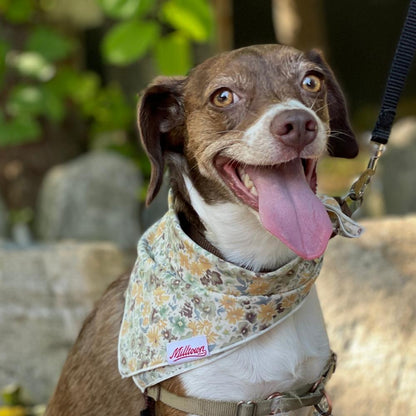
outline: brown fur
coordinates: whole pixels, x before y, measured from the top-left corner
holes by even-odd
[[[222,182],[213,164],[213,159],[225,149],[228,157],[241,156],[247,164],[256,162],[250,160],[251,152],[241,155],[240,134],[251,125],[267,106],[291,98],[298,99],[315,110],[331,131],[328,146],[330,155],[340,157],[354,157],[358,150],[346,113],[345,102],[340,89],[332,73],[319,53],[314,50],[306,55],[292,49],[275,45],[262,45],[226,53],[210,59],[193,70],[187,78],[159,78],[145,91],[139,107],[139,126],[143,144],[151,162],[152,172],[147,199],[149,204],[160,190],[166,161],[170,169],[171,184],[176,197],[176,210],[183,223],[203,234],[204,228],[191,205],[181,172],[186,172],[195,186],[206,201],[235,201],[236,197]],[[124,306],[124,294],[130,277],[126,274],[113,283],[86,320],[78,338],[65,363],[62,374],[45,416],[85,416],[89,415],[112,416],[138,416],[145,405],[144,397],[131,379],[122,379],[118,371],[117,354],[118,337]],[[326,88],[319,96],[310,97],[299,89],[299,74],[318,68],[325,76]],[[210,105],[210,96],[219,88],[225,86],[241,92],[244,99],[238,106],[221,110]],[[181,395],[185,392],[176,377],[162,383],[167,389]],[[158,415],[182,416],[184,414],[159,403],[156,408]]]
[[[113,415],[122,414],[126,416],[137,416],[144,407],[144,399],[132,379],[121,379],[118,369],[117,358],[118,335],[121,323],[124,306],[124,293],[128,283],[129,275],[125,274],[111,285],[86,320],[82,328],[76,343],[70,352],[64,367],[55,392],[49,404],[45,416],[62,416]]]
[[[125,274],[112,283],[95,308],[86,319],[75,344],[68,356],[56,389],[46,411],[45,416],[114,416],[118,415],[129,416],[139,416],[141,411],[145,408],[145,399],[131,378],[122,379],[118,371],[117,357],[118,337],[124,306],[124,293],[128,284],[130,274]],[[174,378],[161,383],[164,387],[173,392],[180,395],[184,394],[180,384]],[[183,416],[183,413],[170,408],[160,402],[157,406],[157,415]]]

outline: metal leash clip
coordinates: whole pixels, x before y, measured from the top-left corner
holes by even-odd
[[[378,162],[385,149],[385,145],[383,144],[377,143],[375,150],[368,163],[367,169],[363,172],[359,178],[355,181],[345,196],[341,198],[341,205],[343,208],[343,212],[347,211],[347,215],[351,215],[361,206],[363,199],[364,194],[372,178],[375,173]]]
[[[321,407],[321,403],[314,405],[314,414],[321,416],[332,416],[332,403],[328,395],[324,389],[323,392],[323,400],[325,400],[325,403]]]

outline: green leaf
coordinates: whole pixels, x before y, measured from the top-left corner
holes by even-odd
[[[44,108],[41,114],[43,114],[50,120],[54,122],[59,122],[65,117],[66,111],[65,105],[63,99],[57,94],[56,94],[54,90],[44,86],[43,88],[44,104]]]
[[[39,87],[31,86],[26,86],[18,85],[11,91],[9,100],[7,104],[7,109],[10,114],[17,116],[24,114],[37,115],[41,114],[43,111],[43,106],[44,96],[43,91]]]
[[[4,76],[6,71],[6,55],[9,49],[9,45],[4,41],[0,38],[0,86],[2,85]]]
[[[18,85],[11,91],[9,100],[7,104],[8,113],[14,115],[15,117],[34,116],[44,115],[45,116],[52,121],[59,122],[65,116],[65,108],[62,100],[52,89],[47,86],[32,86]]]
[[[201,42],[207,41],[212,35],[214,24],[213,16],[211,8],[205,0],[169,0],[163,4],[161,11],[163,19],[176,29],[184,32],[194,40],[194,41]]]
[[[37,140],[41,134],[41,129],[39,123],[34,119],[26,115],[26,116],[16,118],[12,120],[7,122],[0,120],[0,146],[15,145],[33,141]]]
[[[34,2],[31,0],[12,0],[6,5],[5,10],[5,18],[13,23],[23,23],[28,22],[31,20],[34,10]]]
[[[137,17],[141,17],[148,13],[155,7],[157,2],[154,0],[139,0],[139,4],[138,9],[136,15]]]
[[[100,80],[97,74],[90,72],[84,72],[80,73],[70,68],[64,68],[59,71],[55,77],[45,85],[45,90],[56,97],[56,100],[60,102],[63,105],[65,99],[68,99],[72,101],[84,116],[90,117],[96,106],[97,97],[100,89]]]
[[[160,28],[156,22],[152,21],[131,20],[126,22],[120,23],[115,26],[108,32],[103,41],[102,48],[104,56],[110,63],[118,65],[127,65],[143,57],[159,36]]]
[[[90,72],[86,72],[77,76],[72,82],[73,88],[69,93],[69,97],[77,104],[83,106],[87,106],[91,103],[94,104],[97,95],[100,88],[100,81],[98,75],[94,73]]]
[[[124,130],[129,127],[130,123],[134,120],[135,113],[131,105],[127,103],[125,98],[119,86],[117,85],[111,85],[103,89],[101,89],[94,102],[91,106],[89,116],[93,117],[93,132],[96,133],[105,131]]]
[[[166,75],[184,75],[188,72],[192,65],[191,50],[190,40],[179,32],[175,32],[167,36],[158,40],[155,49],[155,56],[158,67],[160,73]]]
[[[81,72],[69,67],[64,67],[45,85],[57,96],[64,98],[69,98],[77,104],[82,104],[86,101],[95,99],[95,95],[96,95],[100,85],[100,81],[98,75],[92,72]]]
[[[41,81],[46,81],[50,79],[54,76],[55,72],[55,67],[46,60],[43,56],[38,53],[32,52],[25,52],[21,53],[14,53],[10,58],[10,62],[11,66],[15,67],[21,75],[35,78]]]
[[[63,36],[53,29],[45,27],[36,27],[27,40],[26,45],[26,50],[39,54],[48,61],[57,61],[66,58],[74,48],[73,42],[68,38]]]
[[[118,19],[130,19],[128,18],[143,16],[151,10],[156,4],[156,0],[97,0],[106,15]]]
[[[133,17],[137,11],[139,6],[140,0],[98,0],[99,5],[100,5],[105,13],[109,16],[115,18],[123,19],[127,19]]]

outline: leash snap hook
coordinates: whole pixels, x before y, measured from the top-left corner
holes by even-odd
[[[360,176],[353,184],[346,195],[342,198],[341,203],[347,205],[351,214],[355,212],[361,205],[363,200],[364,194],[371,180],[373,175],[375,174],[377,165],[380,158],[385,150],[385,145],[378,143],[369,161],[366,169]]]

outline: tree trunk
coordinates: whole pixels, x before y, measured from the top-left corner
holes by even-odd
[[[302,50],[307,50],[316,47],[326,50],[326,36],[323,6],[321,0],[272,0],[273,18],[277,41],[281,43],[295,47]]]
[[[232,0],[211,0],[214,9],[216,25],[217,25],[216,36],[216,48],[218,52],[221,52],[231,50],[233,47],[233,13]]]

